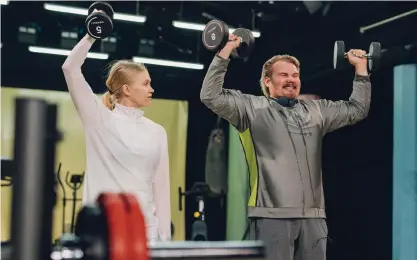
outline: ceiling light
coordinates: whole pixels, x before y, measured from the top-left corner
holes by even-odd
[[[66,6],[51,4],[45,3],[44,5],[44,9],[51,11],[66,13],[80,15],[87,16],[88,14],[88,9]],[[114,12],[114,19],[116,20],[128,21],[130,22],[143,23],[146,21],[146,16],[136,15],[126,14]]]
[[[33,46],[29,46],[29,51],[35,53],[47,54],[58,55],[67,56],[69,55],[71,51],[69,50],[52,48],[44,47]],[[87,56],[88,58],[97,59],[108,59],[109,55],[106,53],[100,53],[88,52]]]
[[[146,64],[173,67],[191,69],[201,70],[205,67],[204,66],[203,64],[189,63],[185,62],[181,62],[166,60],[156,59],[141,57],[132,57],[133,61],[136,62]]]
[[[205,25],[204,24],[200,24],[187,22],[177,21],[173,21],[172,24],[175,27],[185,29],[203,31],[205,27]],[[251,31],[253,35],[255,38],[259,38],[261,35],[262,34],[258,31]],[[229,27],[229,33],[234,33],[232,32],[236,29]]]

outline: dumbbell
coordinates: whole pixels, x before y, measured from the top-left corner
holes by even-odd
[[[222,21],[218,20],[210,20],[206,25],[203,31],[202,36],[202,41],[205,48],[211,51],[218,51],[224,47],[229,39],[229,29],[226,23]],[[232,52],[232,56],[235,58],[245,58],[249,57],[254,47],[255,40],[253,35],[251,31],[247,29],[243,28],[238,28],[232,33],[241,39],[241,45]]]
[[[111,33],[113,29],[113,25],[114,11],[110,4],[103,2],[95,2],[88,8],[88,15],[86,19],[85,24],[87,32],[92,38],[97,39],[104,39],[108,37]],[[100,10],[105,13],[99,12],[92,12],[95,10]]]
[[[379,68],[380,64],[381,54],[381,44],[378,42],[372,42],[370,45],[368,53],[362,57],[369,59],[368,60],[368,67],[369,71],[375,71]],[[347,58],[347,54],[345,51],[345,46],[344,41],[336,41],[334,45],[333,62],[334,69],[339,70],[344,68],[347,61],[346,58]]]
[[[51,254],[51,259],[83,259],[106,260],[140,259],[149,260],[145,221],[136,198],[133,194],[121,193],[103,193],[98,196],[95,205],[85,205],[78,214],[74,234],[66,234],[62,236],[59,241],[54,247]]]

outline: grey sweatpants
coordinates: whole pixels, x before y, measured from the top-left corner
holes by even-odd
[[[265,243],[267,260],[326,260],[327,228],[325,219],[279,219],[258,218],[250,220],[249,240],[260,240]]]

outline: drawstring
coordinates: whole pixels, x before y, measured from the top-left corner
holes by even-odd
[[[319,241],[323,239],[326,239],[330,242],[332,242],[332,239],[328,236],[324,236],[326,237],[322,237],[315,241],[312,246],[313,249],[317,246]]]
[[[325,234],[325,236],[318,239],[313,243],[312,248],[314,248],[318,245],[319,241],[323,239],[327,239],[331,244],[332,240],[328,234],[328,233],[325,229],[322,222],[320,222],[320,225],[322,229]],[[320,229],[319,224],[316,222],[319,229]],[[323,221],[325,221],[324,218]]]

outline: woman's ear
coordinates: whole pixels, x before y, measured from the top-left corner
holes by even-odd
[[[129,85],[125,84],[122,86],[122,88],[124,95],[129,96],[131,95],[130,89]]]

